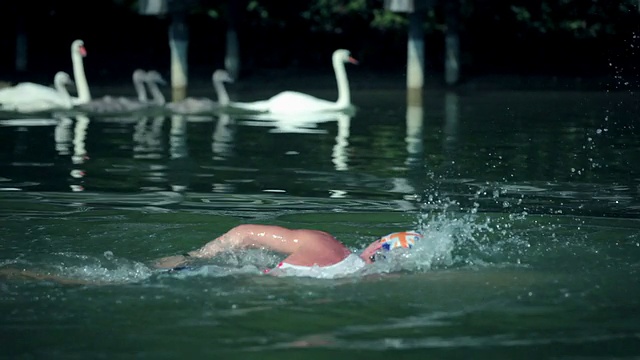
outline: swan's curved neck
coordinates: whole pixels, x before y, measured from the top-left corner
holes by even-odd
[[[70,95],[66,87],[66,82],[62,81],[57,81],[53,83],[56,90],[62,97],[66,108],[72,108],[72,100]]]
[[[81,55],[74,50],[72,53],[72,61],[74,77],[74,83],[75,81],[78,97],[78,103],[84,103],[91,101],[91,96],[84,69],[83,60]]]
[[[213,84],[215,91],[217,95],[218,103],[223,106],[227,106],[229,104],[230,100],[230,99],[227,92],[223,82],[224,81],[213,78]]]
[[[144,79],[141,79],[134,76],[133,83],[137,96],[138,100],[143,103],[148,101],[148,98],[145,86],[144,85]]]
[[[152,81],[149,81],[148,84],[152,97],[152,102],[155,104],[160,105],[164,105],[166,101],[164,96],[160,90],[156,82]]]
[[[334,57],[333,62],[333,66],[337,82],[338,90],[338,99],[336,105],[340,108],[345,108],[351,105],[350,96],[350,91],[348,79],[346,74],[345,65],[343,61]]]

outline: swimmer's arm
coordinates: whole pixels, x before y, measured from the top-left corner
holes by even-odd
[[[303,239],[307,241],[309,237],[313,237],[314,233],[303,230],[292,230],[278,226],[266,225],[244,224],[235,227],[216,239],[206,244],[200,249],[187,253],[189,257],[204,258],[212,257],[223,251],[234,249],[251,248],[262,248],[286,254],[290,254],[298,250]]]

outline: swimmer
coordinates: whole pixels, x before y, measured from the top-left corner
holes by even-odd
[[[177,271],[190,268],[186,264],[192,259],[211,258],[222,252],[235,249],[256,248],[268,250],[287,255],[275,268],[265,270],[265,273],[279,273],[295,275],[329,278],[351,274],[384,257],[385,252],[399,248],[411,248],[418,241],[422,239],[422,235],[416,232],[396,232],[377,239],[366,247],[360,254],[353,253],[342,243],[325,231],[302,229],[290,229],[279,226],[250,224],[243,224],[235,227],[219,237],[209,242],[200,248],[181,255],[165,257],[155,261],[154,267]]]
[[[376,240],[370,244],[359,254],[352,253],[346,246],[327,232],[307,229],[290,229],[279,226],[250,224],[237,226],[198,249],[180,255],[161,258],[152,262],[153,267],[165,270],[170,273],[191,269],[189,260],[211,258],[223,252],[236,249],[255,248],[268,250],[287,255],[276,267],[264,270],[265,274],[303,276],[321,278],[333,278],[347,276],[360,270],[367,265],[384,258],[386,252],[400,248],[411,248],[422,238],[421,234],[412,231],[391,233]],[[23,278],[58,282],[65,284],[100,284],[94,281],[79,279],[69,279],[51,274],[19,269],[5,268],[0,270],[0,277],[15,278]]]

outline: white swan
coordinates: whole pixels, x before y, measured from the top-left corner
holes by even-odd
[[[75,40],[71,46],[71,56],[76,87],[78,97],[71,97],[71,105],[68,104],[69,98],[68,93],[65,88],[64,93],[55,91],[47,86],[37,84],[28,82],[0,90],[0,106],[5,109],[22,109],[16,111],[27,112],[44,111],[49,110],[44,104],[52,104],[50,109],[57,108],[69,108],[74,105],[85,103],[91,100],[89,89],[84,71],[83,58],[87,54],[82,40]],[[29,102],[33,102],[33,106],[28,105]]]
[[[87,54],[87,52],[83,41],[78,39],[72,42],[71,49],[71,55],[74,78],[77,92],[77,97],[72,99],[73,104],[76,105],[86,103],[91,100],[91,96],[85,73],[83,59]]]
[[[106,96],[91,101],[87,103],[78,105],[76,108],[83,111],[99,114],[114,113],[130,112],[144,109],[156,104],[160,104],[164,101],[164,97],[158,88],[157,83],[166,84],[163,78],[156,71],[147,72],[141,69],[136,69],[132,75],[133,84],[136,92],[137,98]],[[152,102],[150,102],[145,88],[145,84],[151,88],[155,88],[158,90],[154,92]]]
[[[345,68],[344,63],[348,62],[357,64],[357,61],[351,56],[349,50],[339,49],[332,54],[332,62],[337,82],[338,90],[338,100],[334,102],[314,97],[310,95],[298,92],[288,91],[282,92],[267,100],[252,102],[230,102],[229,107],[235,109],[278,114],[296,114],[303,113],[343,111],[352,107],[350,96],[350,90]]]
[[[0,110],[28,113],[38,112],[59,109],[68,109],[72,107],[72,99],[66,87],[68,85],[73,85],[73,82],[67,73],[60,71],[54,77],[54,88],[30,82],[21,83],[13,87],[0,90]]]
[[[217,102],[207,98],[187,98],[178,102],[172,102],[166,105],[167,109],[174,113],[181,114],[195,114],[210,113],[230,104],[230,100],[223,82],[233,82],[233,80],[227,71],[219,69],[212,74],[212,82],[217,98]]]

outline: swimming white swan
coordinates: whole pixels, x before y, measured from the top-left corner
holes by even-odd
[[[18,84],[12,87],[0,90],[0,106],[5,109],[21,109],[13,111],[28,112],[44,111],[50,110],[43,106],[48,103],[52,104],[52,108],[69,108],[74,105],[85,103],[91,100],[91,97],[84,70],[83,57],[86,56],[86,50],[82,40],[75,40],[71,46],[71,56],[76,87],[78,97],[71,97],[71,105],[68,104],[69,99],[69,95],[65,88],[65,93],[56,92],[48,86],[28,82]],[[31,101],[34,105],[32,106],[28,105]]]
[[[164,97],[158,88],[158,84],[167,84],[160,74],[154,71],[147,72],[141,69],[136,69],[132,75],[133,83],[137,98],[106,96],[93,100],[87,103],[77,106],[77,109],[92,113],[102,114],[109,113],[118,113],[135,111],[147,108],[157,104],[160,105],[164,102]],[[153,100],[149,101],[146,89],[145,84],[150,87],[150,89],[154,88],[158,90],[153,92]]]
[[[231,102],[228,107],[243,110],[247,110],[257,112],[265,112],[277,114],[291,114],[321,112],[332,112],[345,110],[351,108],[350,91],[349,85],[344,64],[347,62],[357,64],[357,61],[351,56],[349,50],[339,49],[332,54],[332,62],[337,82],[338,90],[338,100],[334,102],[314,97],[310,95],[298,92],[288,91],[282,92],[274,96],[267,100],[252,102]]]
[[[13,87],[0,90],[0,110],[28,113],[46,111],[56,109],[68,109],[72,107],[72,99],[66,87],[68,85],[73,85],[73,82],[67,73],[61,71],[56,73],[54,80],[54,88],[30,82],[21,83]],[[31,96],[24,96],[28,94]]]
[[[224,82],[233,82],[233,80],[227,71],[219,69],[212,74],[212,82],[217,98],[217,102],[207,98],[187,98],[178,102],[172,102],[166,105],[166,108],[172,112],[179,114],[197,114],[213,112],[228,105],[230,101],[228,94],[224,85]]]

